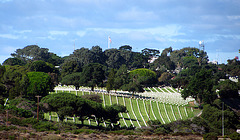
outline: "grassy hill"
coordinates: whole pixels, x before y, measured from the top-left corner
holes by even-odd
[[[139,128],[144,127],[148,127],[148,121],[159,120],[162,124],[166,124],[174,121],[181,120],[185,120],[193,117],[200,111],[193,108],[186,104],[187,101],[185,101],[178,95],[180,95],[177,90],[171,87],[161,88],[145,88],[145,93],[137,93],[133,98],[130,93],[122,91],[113,92],[107,93],[105,89],[98,88],[93,92],[89,91],[89,88],[81,87],[80,90],[75,90],[74,87],[69,86],[67,87],[56,87],[54,92],[50,94],[55,94],[58,92],[69,92],[75,94],[79,96],[89,94],[98,94],[103,101],[103,105],[106,106],[106,105],[119,104],[126,106],[128,113],[120,113],[120,119],[119,123],[120,127],[135,127]],[[55,112],[45,114],[45,119],[49,120],[58,121],[58,118]],[[71,118],[73,117],[68,117],[64,120],[67,122],[71,122],[80,123],[77,117]],[[98,122],[93,120],[85,120],[85,124],[96,126]],[[106,127],[106,123],[100,124]]]

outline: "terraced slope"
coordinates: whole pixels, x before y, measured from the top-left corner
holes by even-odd
[[[148,126],[148,120],[158,120],[163,124],[178,120],[184,120],[193,117],[194,113],[192,109],[186,106],[181,103],[175,103],[173,99],[168,99],[168,97],[173,97],[175,92],[175,94],[179,94],[176,89],[170,87],[166,88],[147,88],[145,93],[142,94],[141,98],[133,98],[127,94],[123,92],[115,93],[109,93],[111,94],[106,93],[104,89],[97,89],[98,92],[89,92],[89,88],[82,88],[77,91],[71,87],[67,87],[60,89],[55,88],[55,92],[50,93],[55,94],[59,92],[69,92],[76,95],[80,96],[88,94],[98,94],[102,99],[104,105],[108,105],[117,104],[125,105],[128,111],[127,113],[120,113],[120,118],[121,118],[119,122],[121,127],[128,127],[132,126],[139,127],[143,127]],[[45,118],[49,120],[58,121],[57,113],[51,112],[53,113],[46,113]],[[81,123],[76,117],[67,117],[65,121],[77,123]],[[85,124],[92,125],[96,126],[98,122],[89,119],[84,121]],[[166,100],[159,100],[160,97]],[[106,123],[101,125],[106,126]],[[150,97],[152,95],[150,99],[145,97]],[[168,103],[172,101],[172,104]],[[149,94],[149,90],[150,92],[151,94]],[[143,96],[146,94],[147,96]],[[168,96],[165,94],[169,94]]]

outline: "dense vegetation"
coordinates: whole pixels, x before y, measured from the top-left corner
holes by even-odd
[[[190,96],[196,99],[203,111],[201,116],[190,121],[182,122],[180,121],[168,124],[161,124],[157,123],[158,127],[153,127],[151,133],[159,133],[163,134],[176,132],[173,128],[184,129],[184,133],[188,131],[184,128],[194,129],[192,124],[196,125],[197,130],[199,126],[204,128],[201,134],[205,134],[210,137],[217,135],[221,135],[221,114],[224,110],[226,135],[228,135],[240,128],[239,124],[239,107],[233,104],[232,101],[239,103],[239,96],[238,91],[240,88],[240,82],[233,82],[229,80],[222,81],[219,79],[227,79],[232,76],[239,80],[240,74],[240,61],[236,59],[228,60],[228,64],[214,64],[208,63],[208,58],[207,53],[196,48],[189,47],[174,51],[171,47],[164,49],[160,54],[159,50],[145,48],[140,52],[133,52],[131,46],[127,45],[119,47],[119,49],[107,49],[104,52],[100,46],[94,46],[90,49],[86,48],[81,48],[76,50],[68,56],[60,57],[53,53],[49,52],[47,48],[41,48],[36,45],[29,45],[12,53],[10,58],[6,59],[0,67],[0,96],[1,110],[12,110],[13,115],[29,118],[31,115],[36,117],[37,107],[37,95],[41,96],[41,102],[42,106],[40,114],[44,111],[52,111],[56,112],[61,120],[66,116],[80,116],[84,125],[84,119],[90,118],[94,115],[100,123],[103,119],[111,123],[115,123],[119,120],[118,113],[126,111],[123,106],[114,105],[110,106],[103,106],[99,99],[89,97],[85,98],[63,93],[55,94],[49,94],[57,84],[74,85],[77,90],[82,86],[86,86],[91,87],[92,91],[97,87],[106,87],[108,91],[121,89],[132,92],[133,97],[135,92],[144,92],[143,87],[164,86],[169,85],[175,88],[183,88],[182,97],[186,98]],[[3,106],[8,99],[10,104]],[[48,126],[53,130],[57,130],[57,128]],[[150,63],[153,58],[157,59]]]

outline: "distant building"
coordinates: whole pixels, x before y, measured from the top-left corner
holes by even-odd
[[[153,63],[157,58],[158,60],[158,56],[151,56],[149,60],[148,59],[148,63]]]
[[[218,63],[219,62],[215,60],[213,61],[208,61],[209,64],[213,64],[217,65]]]
[[[238,76],[234,76],[236,77],[229,77],[229,81],[230,80],[234,82],[238,82]]]

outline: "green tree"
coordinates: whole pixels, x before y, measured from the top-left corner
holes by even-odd
[[[104,52],[103,52],[101,47],[99,46],[94,46],[89,50],[94,54],[92,60],[93,58],[93,63],[97,63],[105,65],[106,57],[104,54]]]
[[[115,74],[115,70],[113,69],[112,68],[108,76],[106,87],[108,92],[113,89],[114,89],[114,84]]]
[[[8,65],[12,66],[17,65],[23,66],[27,63],[22,60],[18,58],[9,58],[7,59],[3,62],[3,65]]]
[[[121,85],[122,87],[123,85],[128,83],[129,82],[128,79],[128,72],[127,67],[126,65],[122,65],[117,71],[115,75],[113,88],[116,89],[114,90],[120,89]]]
[[[3,98],[6,98],[7,96],[6,92],[6,88],[3,83],[3,76],[6,71],[5,67],[0,64],[0,97],[1,103],[0,104],[4,103],[3,102]]]
[[[132,92],[132,95],[133,97],[136,92],[144,92],[143,86],[139,83],[137,82],[139,81],[132,81],[134,82],[129,82],[129,83],[122,86],[121,88],[126,91]]]
[[[199,73],[198,71],[194,76],[190,77],[189,83],[185,89],[181,92],[183,98],[185,99],[190,96],[196,99],[201,105],[204,101],[204,103],[211,103],[216,99],[216,95],[215,91],[212,90],[215,83],[214,82],[212,72],[211,70],[203,69],[201,69]]]
[[[222,108],[222,106],[223,102],[219,99],[218,99],[214,101],[212,105],[209,104],[205,105],[204,104],[203,111],[201,116],[210,126],[211,131],[212,131],[219,134],[219,135],[222,134],[222,114],[224,114],[224,126],[225,134],[230,134],[234,132],[236,132],[237,126],[239,124],[239,120],[237,115],[227,106],[224,103],[224,108]]]
[[[160,82],[160,84],[164,84],[168,85],[169,84],[169,80],[174,76],[172,74],[167,72],[163,72],[159,78],[158,77],[158,82]]]
[[[220,82],[217,86],[216,89],[220,90],[219,91],[218,93],[220,97],[224,99],[225,98],[238,98],[239,96],[238,90],[239,88],[236,82],[234,82],[228,79],[229,80],[221,81]]]
[[[196,58],[199,65],[200,66],[207,63],[208,59],[207,53],[203,51],[198,49],[199,48],[190,47],[187,47],[183,48],[179,50],[175,50],[170,53],[170,57],[171,61],[173,61],[177,67],[182,67],[184,68],[188,66],[189,65],[185,65],[188,64],[188,60],[184,60],[185,57],[195,57],[195,60]]]
[[[70,116],[73,117],[76,112],[76,111],[80,111],[81,109],[77,108],[82,105],[82,102],[78,101],[79,97],[73,94],[67,93],[59,93],[57,94],[50,94],[46,96],[41,99],[41,105],[43,108],[45,112],[55,112],[57,113],[60,120],[63,121],[63,120],[66,116]]]
[[[36,101],[36,97],[34,96],[38,95],[43,97],[47,95],[51,91],[53,91],[54,86],[51,80],[51,77],[47,74],[43,72],[29,72],[28,71],[27,76],[29,80],[29,84],[27,88],[27,92],[24,97],[29,99],[32,100]]]
[[[124,45],[120,47],[119,46],[119,50],[124,50],[131,51],[132,49],[132,47],[128,45]]]
[[[77,90],[78,90],[81,84],[81,80],[82,74],[81,72],[77,72],[75,73],[69,74],[63,77],[61,83],[61,84],[66,85],[74,85],[76,89]]]
[[[132,79],[134,81],[138,81],[139,84],[146,85],[151,85],[156,83],[157,82],[156,73],[154,71],[144,68],[141,68],[137,69],[130,71],[129,75],[130,79]]]
[[[72,54],[69,56],[70,58],[75,57],[73,58],[78,58],[79,62],[80,62],[80,66],[83,67],[84,65],[88,65],[88,64],[96,62],[94,60],[94,58],[97,58],[93,55],[95,54],[87,48],[83,48],[82,46],[82,48],[74,50],[73,54]]]
[[[131,62],[130,66],[127,66],[131,69],[144,68],[146,67],[147,69],[148,65],[148,59],[150,58],[142,53],[136,52],[132,52],[133,56],[132,57],[132,64]]]
[[[159,50],[146,48],[142,50],[143,55],[145,55],[149,57],[152,56],[150,57],[155,56],[159,56],[160,52]]]
[[[2,78],[2,84],[5,86],[3,86],[6,91],[4,96],[10,98],[8,99],[12,99],[19,96],[24,96],[26,94],[26,90],[28,86],[28,77],[26,76],[27,70],[24,66],[15,65],[15,66],[6,65],[5,68],[6,68]]]
[[[41,60],[36,60],[38,61],[35,61],[31,63],[29,63],[28,68],[30,71],[40,72],[51,73],[57,73],[57,70],[54,66],[54,65]]]
[[[115,124],[120,120],[119,113],[126,113],[127,111],[126,107],[122,105],[114,104],[110,106],[106,106],[105,109],[106,113],[104,115],[104,119],[109,122],[111,123],[115,123]]]
[[[121,65],[125,63],[125,59],[122,57],[121,52],[120,50],[114,49],[107,49],[109,50],[105,50],[104,53],[105,54],[107,58],[106,63],[108,67],[118,69]]]
[[[81,82],[80,80],[81,85],[86,86],[92,87],[91,88],[92,92],[93,91],[95,86],[101,86],[103,85],[103,81],[105,78],[105,71],[103,69],[103,65],[96,63],[93,63],[89,64],[85,66],[84,67],[82,73]]]
[[[70,57],[69,59],[68,57],[60,67],[61,77],[63,77],[69,74],[75,73],[77,72],[81,72],[82,70],[82,68],[81,63],[79,58],[75,57]]]
[[[160,68],[162,66],[163,66],[169,70],[174,70],[175,68],[175,64],[171,61],[169,56],[165,55],[162,55],[158,57],[153,63],[155,69]]]
[[[87,94],[80,96],[84,99],[94,101],[100,103],[102,103],[102,101],[101,97],[97,94]]]

